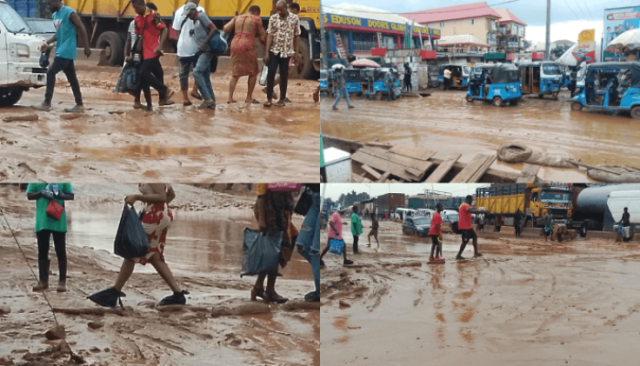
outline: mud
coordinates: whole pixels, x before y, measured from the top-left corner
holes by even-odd
[[[640,248],[637,244],[619,245],[611,239],[585,239],[559,243],[546,242],[541,238],[480,238],[479,243],[483,258],[459,262],[453,260],[459,247],[460,237],[445,234],[443,252],[446,264],[426,264],[431,246],[429,239],[403,236],[398,223],[381,222],[380,249],[366,247],[366,238],[360,240],[360,255],[351,255],[350,241],[347,237],[348,253],[357,266],[342,266],[337,256],[329,254],[325,257],[326,268],[322,272],[321,348],[323,365],[417,364],[534,365],[587,365],[632,364],[637,330],[635,325],[640,318],[639,266]],[[472,257],[472,250],[468,247],[463,255]],[[422,265],[413,267],[406,265],[417,261]],[[345,300],[351,307],[340,306]]]
[[[217,110],[200,110],[195,106],[183,107],[176,67],[165,69],[165,80],[176,93],[173,98],[176,104],[168,107],[158,107],[158,95],[153,91],[154,112],[133,110],[132,96],[113,93],[120,69],[116,68],[79,66],[78,73],[87,112],[82,115],[64,113],[63,109],[72,106],[74,102],[70,87],[62,73],[58,78],[51,112],[35,112],[29,106],[38,104],[43,100],[44,88],[27,92],[17,106],[0,110],[0,120],[9,117],[12,122],[0,123],[0,181],[67,180],[77,182],[131,182],[160,180],[186,183],[219,181],[232,182],[279,181],[301,182],[319,182],[317,163],[319,158],[319,108],[312,98],[318,82],[303,80],[291,80],[288,95],[292,103],[284,108],[274,107],[267,109],[261,105],[227,104],[229,73],[214,74],[212,81],[218,104]],[[235,99],[243,101],[246,95],[246,77],[238,85]],[[258,87],[253,98],[263,101],[267,98]]]
[[[571,112],[568,92],[561,92],[559,102],[548,98],[541,100],[527,96],[516,106],[498,108],[478,102],[469,105],[464,99],[464,91],[441,91],[432,89],[430,98],[402,98],[395,102],[378,101],[356,98],[352,99],[355,109],[348,111],[331,111],[332,99],[324,96],[321,103],[321,118],[323,134],[348,139],[398,144],[418,147],[439,152],[435,157],[442,159],[453,153],[462,153],[461,162],[468,163],[478,154],[494,154],[502,144],[518,142],[544,154],[567,156],[591,165],[599,164],[640,166],[640,132],[637,121],[630,118],[628,114],[614,115],[590,111]],[[586,182],[590,180],[585,173],[576,169],[541,167],[538,177],[545,180],[563,182]],[[496,161],[492,167],[503,171],[520,172],[524,164],[510,164]]]
[[[112,254],[113,242],[124,195],[138,191],[136,185],[75,185],[76,200],[67,204],[69,227],[67,252],[69,262],[68,293],[57,293],[54,288],[46,293],[53,306],[58,322],[66,328],[66,341],[72,352],[92,366],[158,365],[202,365],[206,364],[235,365],[319,365],[319,307],[295,306],[313,287],[310,265],[296,252],[276,284],[277,291],[294,303],[288,306],[250,302],[250,293],[255,277],[239,277],[242,251],[242,230],[246,227],[256,228],[252,218],[252,205],[256,198],[251,192],[237,187],[225,192],[217,186],[209,189],[186,185],[174,185],[177,196],[171,206],[176,218],[168,234],[165,258],[180,285],[190,293],[185,307],[157,308],[156,303],[171,292],[151,266],[138,266],[125,287],[124,309],[102,309],[86,299],[89,294],[113,285],[122,260]],[[69,366],[77,364],[56,340],[48,341],[43,333],[55,326],[52,315],[42,295],[30,290],[36,281],[2,220],[0,232],[0,306],[11,308],[11,312],[0,316],[0,356],[10,359],[17,365]],[[32,268],[37,274],[37,252],[32,228],[35,207],[16,186],[0,185],[0,198],[10,224],[14,229]],[[237,307],[249,309],[212,317],[212,310]],[[49,281],[57,282],[57,262],[52,248],[50,252],[52,274]],[[249,310],[256,308],[268,308],[268,313],[255,314]],[[295,216],[294,223],[301,226],[302,218]]]

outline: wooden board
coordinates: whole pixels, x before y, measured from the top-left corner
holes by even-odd
[[[496,156],[490,156],[479,154],[471,161],[450,183],[474,183],[478,181],[495,161]]]
[[[437,152],[421,149],[422,148],[400,145],[398,145],[391,148],[389,152],[397,154],[402,156],[424,161],[426,161],[430,158],[434,156]]]
[[[369,174],[376,180],[379,180],[381,176],[381,174],[379,173],[374,169],[365,164],[360,167]]]
[[[378,180],[377,182],[380,183],[385,183],[389,178],[391,174],[389,172],[385,172]]]
[[[432,260],[430,261],[429,261],[426,263],[430,265],[433,264],[445,264],[445,261],[444,260],[440,261]]]
[[[414,179],[405,179],[408,180],[421,180],[429,169],[433,166],[432,162],[416,159],[395,154],[383,149],[368,147],[364,147],[363,149],[359,150],[365,153],[390,162],[396,165],[400,165],[405,171],[414,176]],[[388,171],[390,170],[377,169],[383,171]],[[397,175],[399,177],[405,178],[404,177]]]
[[[426,183],[439,183],[449,172],[457,161],[460,159],[461,155],[456,153],[449,156],[438,166],[435,171],[431,173],[431,174],[425,182]]]
[[[352,173],[352,183],[362,183],[363,177],[357,175]]]
[[[537,175],[540,169],[540,166],[536,165],[529,164],[525,164],[522,171],[522,175],[520,176],[516,182],[517,183],[535,183],[536,179],[537,179]]]
[[[387,160],[382,159],[365,153],[362,148],[352,155],[352,160],[359,163],[367,165],[381,171],[389,172],[389,173],[407,180],[410,181],[414,181],[416,177],[408,173],[401,165],[395,164]]]
[[[593,169],[617,175],[621,175],[621,172],[619,171],[609,169],[590,165],[581,163],[576,163],[574,164],[580,167],[584,167],[588,169]]]

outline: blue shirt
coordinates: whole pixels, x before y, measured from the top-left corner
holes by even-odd
[[[55,12],[52,16],[56,31],[56,57],[72,60],[76,60],[77,47],[76,42],[77,34],[75,25],[72,24],[70,20],[70,15],[76,11],[67,6],[63,6],[59,11]]]

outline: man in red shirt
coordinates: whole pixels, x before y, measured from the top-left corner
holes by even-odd
[[[467,243],[472,239],[474,248],[474,257],[480,257],[483,255],[478,252],[477,236],[472,227],[472,217],[471,215],[474,210],[470,207],[473,201],[473,197],[469,195],[465,197],[465,202],[460,206],[459,213],[459,219],[458,228],[462,233],[462,244],[460,248],[459,252],[456,257],[457,260],[461,260],[465,259],[462,255]]]
[[[436,206],[436,211],[433,215],[431,221],[429,233],[428,233],[432,240],[431,256],[430,254],[429,261],[437,260],[440,261],[444,261],[444,258],[442,258],[442,218],[440,212],[443,212],[443,206],[439,202]],[[433,256],[435,251],[435,257]]]
[[[142,61],[140,73],[141,79],[140,90],[151,87],[158,91],[160,95],[160,105],[162,106],[175,104],[170,99],[173,93],[163,82],[155,76],[164,74],[159,59],[162,54],[162,49],[168,36],[168,30],[164,24],[155,16],[155,12],[150,11],[147,7],[144,0],[132,0],[131,4],[137,14],[135,18],[135,34],[141,36],[142,46]]]

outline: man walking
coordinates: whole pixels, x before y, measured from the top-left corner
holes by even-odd
[[[553,216],[548,213],[543,216],[543,219],[545,240],[546,241],[547,241],[553,230],[553,222],[552,217]]]
[[[436,211],[433,215],[431,221],[429,233],[428,233],[432,240],[432,246],[429,261],[437,260],[438,261],[444,261],[444,258],[442,256],[442,218],[440,213],[443,211],[443,205],[439,203],[436,206]]]
[[[340,240],[344,242],[343,236],[342,234],[343,224],[341,216],[338,210],[335,210],[332,215],[329,222],[328,239],[327,246],[323,251],[320,257],[320,265],[323,266],[325,265],[322,259],[328,251],[330,247],[330,243],[332,239],[336,239]],[[353,261],[347,259],[347,251],[346,246],[343,249],[343,265],[349,265],[353,264]]]
[[[377,248],[379,248],[378,234],[379,224],[378,220],[375,213],[371,215],[372,223],[372,225],[371,230],[368,235],[368,247],[372,246],[371,245],[371,241],[370,239],[373,235],[375,239],[377,244]]]
[[[521,209],[517,209],[516,213],[514,215],[514,225],[515,233],[516,237],[521,237],[521,224],[523,216],[521,211],[519,210]]]
[[[290,13],[287,9],[287,4],[285,0],[281,0],[276,3],[276,11],[278,12],[270,17],[269,25],[267,31],[267,35],[266,53],[264,59],[264,63],[268,66],[267,87],[267,100],[264,104],[265,107],[271,107],[272,105],[275,77],[278,69],[280,73],[280,98],[276,105],[281,107],[285,106],[286,95],[288,83],[289,60],[295,55],[298,48],[299,40],[301,32],[299,19],[297,15]]]
[[[444,90],[446,90],[450,88],[451,82],[451,72],[447,66],[444,71]]]
[[[409,63],[405,63],[404,84],[405,87],[407,92],[411,92],[412,90],[412,78],[411,80],[412,71],[411,66],[410,68]]]
[[[197,61],[195,58],[198,51],[198,46],[194,40],[195,28],[195,21],[187,21],[187,14],[185,11],[185,6],[190,3],[196,4],[198,12],[205,12],[205,8],[198,6],[201,0],[188,0],[186,4],[177,9],[175,12],[172,28],[178,33],[177,56],[180,63],[180,70],[179,75],[181,91],[183,95],[183,105],[188,106],[192,105],[189,96],[188,77],[191,70],[195,65]],[[192,91],[190,96],[200,101],[203,97],[199,94],[197,84],[195,84]]]
[[[333,105],[332,109],[337,111],[337,105],[342,97],[345,97],[346,102],[349,109],[355,108],[350,104],[349,94],[346,88],[345,83],[344,75],[343,71],[345,70],[344,66],[339,64],[334,67],[335,73],[335,78],[338,95]]]
[[[456,257],[457,260],[462,260],[466,259],[461,255],[470,239],[472,241],[474,249],[474,257],[480,257],[483,255],[478,252],[478,247],[477,236],[475,232],[472,227],[472,211],[476,211],[471,208],[471,204],[473,201],[473,197],[469,195],[465,197],[465,202],[463,202],[459,209],[459,221],[458,225],[459,229],[462,233],[462,243],[459,252]]]
[[[628,242],[631,240],[630,235],[630,215],[626,206],[624,210],[621,221],[622,229],[623,242]]]
[[[76,103],[74,107],[65,109],[65,112],[76,113],[80,113],[84,112],[84,107],[80,88],[75,69],[74,61],[76,58],[77,36],[78,32],[80,36],[80,40],[84,45],[84,53],[87,58],[91,55],[91,51],[86,30],[75,10],[67,6],[63,6],[62,0],[49,0],[48,5],[53,14],[52,15],[53,22],[56,29],[56,34],[41,46],[40,51],[45,52],[50,44],[56,43],[56,48],[55,57],[52,64],[47,73],[47,82],[44,102],[32,108],[42,111],[50,111],[56,80],[56,76],[60,71],[64,72],[71,87]]]
[[[354,205],[353,212],[351,216],[351,229],[353,237],[353,250],[354,254],[358,254],[358,241],[359,237],[363,232],[361,220],[357,213],[358,213],[358,209]]]

